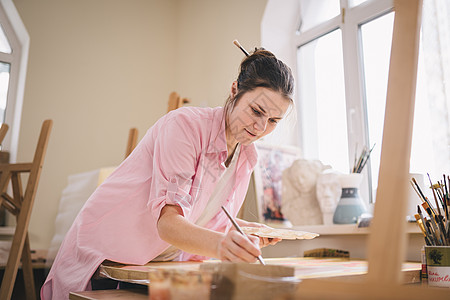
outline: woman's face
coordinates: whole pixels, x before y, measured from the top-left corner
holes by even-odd
[[[284,116],[290,104],[290,100],[286,98],[280,93],[264,87],[258,87],[252,91],[243,94],[234,107],[228,117],[227,142],[233,145],[237,142],[247,145],[270,133],[276,128],[277,124]],[[236,91],[232,89],[232,97]]]

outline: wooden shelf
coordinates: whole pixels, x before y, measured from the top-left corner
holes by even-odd
[[[297,230],[317,233],[323,236],[324,235],[366,235],[370,233],[370,228],[358,228],[356,224],[345,224],[341,225],[336,224],[332,225],[321,225],[299,226],[293,226],[291,229]],[[419,227],[416,223],[406,223],[406,233],[411,234],[421,234]]]

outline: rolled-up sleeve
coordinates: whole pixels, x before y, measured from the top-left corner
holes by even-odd
[[[194,200],[190,195],[193,179],[196,173],[196,168],[198,157],[198,150],[200,147],[201,136],[199,128],[194,128],[185,116],[178,114],[176,118],[169,116],[160,122],[153,129],[153,143],[149,144],[154,148],[148,150],[153,153],[153,168],[150,195],[147,206],[149,206],[156,220],[158,219],[162,208],[167,204],[180,206],[185,217],[189,218]]]

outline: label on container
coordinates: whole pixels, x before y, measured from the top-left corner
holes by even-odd
[[[427,265],[428,283],[429,286],[440,287],[450,287],[450,246],[426,246],[425,248]]]
[[[450,267],[436,267],[428,266],[428,286],[443,287],[450,287]]]

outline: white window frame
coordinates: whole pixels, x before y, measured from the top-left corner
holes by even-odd
[[[275,0],[269,0],[266,9],[262,24],[262,45],[271,50],[284,61],[293,68],[294,76],[297,76],[296,67],[296,52],[299,47],[337,29],[341,29],[342,37],[345,90],[348,134],[348,147],[349,163],[353,162],[355,155],[355,145],[368,145],[368,126],[366,122],[366,114],[364,84],[362,49],[359,37],[359,25],[393,11],[393,0],[374,0],[363,3],[355,7],[348,7],[348,0],[340,0],[341,14],[319,25],[299,34],[298,29],[301,18],[299,0],[284,0],[282,5]],[[304,154],[308,154],[311,150],[308,146],[315,143],[302,134],[301,130],[303,118],[299,117],[297,127],[295,131],[296,138],[291,140],[287,143],[299,146]],[[372,203],[371,182],[371,171],[369,162],[363,172],[366,181],[360,185],[362,198]],[[304,115],[302,101],[296,92],[297,110],[298,116]],[[284,13],[283,20],[277,20],[276,16]],[[292,47],[290,53],[285,49],[288,44]],[[287,25],[285,20],[290,20]],[[341,16],[344,11],[344,18]],[[295,17],[295,22],[291,19]]]
[[[0,0],[0,21],[10,44],[12,50],[11,54],[0,53],[0,60],[11,64],[10,73],[10,79],[7,97],[7,105],[5,113],[5,118],[4,122],[9,125],[9,130],[2,144],[2,150],[10,152],[10,162],[16,162],[23,101],[24,92],[29,48],[29,44],[30,38],[12,0]]]

